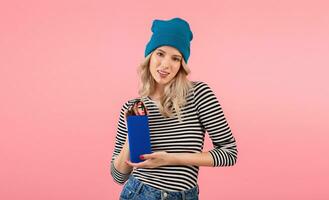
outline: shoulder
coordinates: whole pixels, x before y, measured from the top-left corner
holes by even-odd
[[[217,98],[214,92],[210,86],[209,85],[209,84],[203,81],[192,81],[193,89],[194,99],[195,103],[199,104],[200,102],[204,102],[213,100],[213,99]]]
[[[191,81],[193,88],[195,92],[198,92],[206,90],[211,90],[211,89],[208,83],[207,83],[203,81]]]

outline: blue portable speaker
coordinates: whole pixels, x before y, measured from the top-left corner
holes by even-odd
[[[127,117],[128,141],[129,143],[130,158],[131,162],[136,163],[138,163],[144,161],[140,159],[140,155],[146,154],[150,154],[151,152],[150,134],[148,122],[148,116],[146,115],[140,115],[136,116],[132,115]]]

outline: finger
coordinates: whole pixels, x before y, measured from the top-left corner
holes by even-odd
[[[144,154],[139,157],[143,160],[155,158],[157,156],[153,153],[151,154]]]
[[[147,161],[145,161],[138,163],[132,163],[131,161],[127,160],[126,163],[131,166],[133,167],[140,168],[146,168],[147,166]]]

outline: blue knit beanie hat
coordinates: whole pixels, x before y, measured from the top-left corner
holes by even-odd
[[[145,58],[149,54],[154,50],[160,46],[166,46],[166,45],[174,47],[179,50],[187,64],[188,59],[190,55],[190,42],[193,38],[193,34],[188,23],[184,20],[180,18],[174,18],[169,20],[153,20],[152,26],[151,31],[152,29],[153,34],[149,42],[147,43],[145,51]]]

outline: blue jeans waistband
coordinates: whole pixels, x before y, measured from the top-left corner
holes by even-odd
[[[137,200],[141,199],[156,200],[162,199],[160,200],[183,200],[187,199],[192,200],[198,200],[199,188],[200,187],[196,186],[193,188],[187,190],[175,192],[158,189],[143,183],[136,178],[132,175],[131,174],[128,180],[125,185],[121,194],[121,199],[132,199]]]

